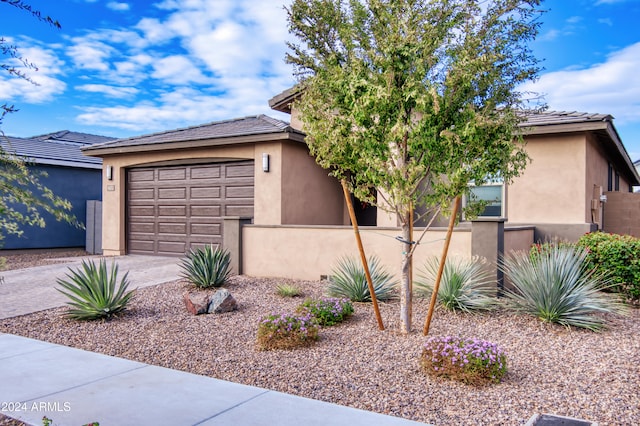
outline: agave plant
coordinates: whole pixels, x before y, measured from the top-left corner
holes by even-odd
[[[191,249],[187,255],[181,260],[182,277],[186,278],[197,287],[201,288],[220,287],[224,284],[231,274],[230,265],[230,254],[227,250],[216,247],[212,245],[208,245],[200,248]]]
[[[337,266],[333,270],[327,292],[329,296],[345,298],[355,302],[371,302],[371,295],[368,286],[364,269],[360,260],[346,256],[339,259]],[[377,300],[390,300],[393,296],[393,290],[396,284],[391,274],[386,271],[381,265],[377,257],[373,256],[368,260],[368,264]]]
[[[490,309],[495,306],[496,282],[483,266],[479,258],[469,258],[447,259],[444,266],[443,273],[438,291],[437,300],[441,305],[450,310],[458,310],[467,312]],[[439,259],[431,256],[426,262],[419,280],[413,284],[417,294],[428,297],[432,295],[440,264]]]
[[[610,281],[603,275],[587,268],[587,252],[582,248],[570,246],[554,246],[532,258],[528,253],[516,253],[504,260],[500,266],[514,287],[512,291],[506,290],[507,303],[515,309],[535,316],[543,321],[589,329],[595,331],[602,329],[606,325],[603,318],[593,315],[597,313],[624,313],[626,307],[616,296],[600,291],[612,285]]]
[[[71,300],[67,303],[71,308],[67,311],[66,316],[73,319],[86,320],[108,318],[124,310],[134,293],[134,290],[128,291],[128,271],[117,284],[118,266],[114,261],[109,272],[107,268],[106,261],[101,259],[98,266],[92,261],[82,261],[81,267],[75,270],[70,268],[66,279],[57,279],[57,283],[62,287],[59,291]]]

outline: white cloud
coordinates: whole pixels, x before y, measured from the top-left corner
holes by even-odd
[[[27,76],[32,82],[12,76],[5,72],[0,73],[0,103],[17,101],[37,104],[51,101],[58,95],[64,92],[67,85],[59,78],[63,72],[64,61],[60,60],[53,50],[27,44],[31,41],[18,41],[6,39],[10,43],[16,44],[22,57],[30,63],[35,65],[37,69],[26,68],[15,60],[8,60],[7,64],[15,64],[17,70]]]
[[[599,20],[598,18],[598,23],[604,24],[609,26],[613,26],[613,22],[612,19],[608,18],[600,18]]]
[[[154,72],[150,75],[154,78],[171,84],[184,85],[191,83],[202,82],[207,80],[197,67],[185,56],[174,55],[169,57],[161,58],[153,63]]]
[[[104,71],[109,70],[109,65],[108,60],[114,49],[106,43],[88,40],[83,40],[69,47],[67,53],[72,59],[75,65],[80,69]]]
[[[112,86],[100,84],[85,84],[76,86],[75,89],[88,92],[95,93],[101,93],[109,97],[116,98],[125,98],[130,97],[138,93],[140,91],[134,87],[124,87]]]
[[[578,110],[587,112],[612,114],[616,119],[616,123],[640,123],[640,72],[640,42],[608,55],[607,61],[582,69],[557,71],[543,74],[538,82],[524,85],[519,89],[545,94],[547,103],[552,110]]]
[[[127,3],[112,1],[111,1],[106,4],[106,7],[112,10],[117,11],[126,11],[130,10],[130,5]]]

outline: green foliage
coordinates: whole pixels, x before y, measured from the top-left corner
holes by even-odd
[[[258,325],[257,342],[258,349],[262,350],[283,349],[290,349],[303,346],[307,346],[315,342],[318,338],[318,334],[319,326],[316,319],[309,311],[298,314],[292,313],[284,313],[280,314],[274,313],[263,317]]]
[[[450,336],[434,336],[429,339],[424,346],[420,359],[420,363],[425,372],[431,375],[450,378],[474,385],[480,385],[490,383],[499,383],[507,371],[507,360],[506,355],[500,347],[494,343],[478,339],[466,339]]]
[[[281,283],[276,286],[276,292],[279,296],[284,297],[297,297],[302,295],[302,291],[298,287],[294,285],[285,283]]]
[[[66,316],[73,319],[88,320],[108,318],[125,310],[135,290],[127,291],[129,284],[127,271],[117,285],[118,268],[115,262],[112,263],[111,271],[107,270],[106,261],[101,258],[98,268],[93,261],[82,261],[82,267],[76,270],[69,268],[68,279],[57,279],[57,283],[62,287],[59,291],[71,300],[67,303],[71,308],[67,311]]]
[[[310,312],[317,320],[320,326],[331,326],[342,322],[352,315],[354,312],[354,308],[352,304],[348,299],[334,298],[322,298],[320,299],[307,299],[297,309],[298,312]]]
[[[628,299],[635,302],[640,302],[640,239],[627,235],[612,234],[601,232],[587,233],[579,239],[578,245],[585,248],[588,252],[587,259],[587,264],[601,273],[605,273],[610,277],[613,284],[610,290],[622,293]]]
[[[529,252],[529,256],[534,260],[542,254],[547,254],[551,251],[555,250],[557,246],[558,247],[573,247],[575,244],[565,241],[549,241],[542,243],[537,243],[532,245]]]
[[[336,267],[332,270],[332,274],[327,291],[328,296],[346,298],[354,302],[371,302],[371,295],[368,286],[365,271],[360,260],[349,256],[340,258]],[[379,261],[377,257],[373,256],[368,259],[368,265],[372,280],[375,293],[377,300],[384,301],[393,298],[393,293],[396,283],[393,279],[392,275],[386,271]]]
[[[500,266],[515,289],[506,291],[507,304],[515,309],[537,317],[543,321],[600,331],[605,325],[604,319],[593,314],[600,313],[624,313],[624,305],[615,298],[601,291],[611,283],[601,275],[588,267],[586,250],[577,247],[565,246],[552,246],[548,251],[542,252],[533,258],[527,253],[516,253],[506,258]]]
[[[497,290],[496,280],[485,270],[479,258],[464,259],[453,259],[447,258],[439,287],[437,300],[441,305],[450,310],[458,310],[466,312],[490,309],[495,305],[495,298]],[[413,285],[417,294],[427,297],[431,297],[437,276],[440,263],[438,258],[432,257],[427,260],[420,280]]]
[[[230,265],[230,253],[226,250],[218,247],[214,248],[212,244],[199,248],[191,249],[189,253],[181,261],[182,276],[187,279],[197,287],[201,288],[220,287],[224,284],[231,274]]]
[[[295,41],[288,43],[287,62],[294,65],[299,82],[299,95],[293,103],[303,123],[311,153],[319,164],[340,180],[345,180],[357,198],[395,215],[403,230],[403,239],[407,239],[412,207],[418,206],[431,213],[448,209],[455,197],[469,193],[470,183],[481,185],[491,179],[500,179],[507,183],[520,174],[528,162],[518,125],[524,118],[523,109],[527,106],[517,87],[536,77],[540,68],[528,45],[538,33],[539,0],[396,0],[294,0],[287,9],[289,30]],[[403,243],[401,305],[410,299],[408,265],[413,252],[410,245]],[[410,331],[409,316],[401,313],[404,331]],[[405,305],[401,312],[408,313]]]

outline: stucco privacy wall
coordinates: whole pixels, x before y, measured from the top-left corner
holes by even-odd
[[[604,231],[611,233],[624,234],[631,235],[640,239],[640,222],[638,219],[638,212],[640,212],[640,193],[620,192],[606,192],[607,200],[604,210]]]
[[[346,255],[359,257],[353,230],[350,226],[333,227],[319,226],[270,226],[248,225],[242,228],[242,241],[243,253],[242,257],[243,273],[252,276],[264,276],[316,280],[322,275],[330,275],[332,267],[337,264],[339,258]],[[376,255],[389,272],[397,275],[401,259],[401,244],[394,239],[399,233],[399,229],[392,229],[361,227],[361,235],[367,256]],[[416,271],[429,256],[441,256],[446,229],[428,231],[415,253]],[[449,250],[449,256],[471,257],[471,228],[459,229],[454,232]]]

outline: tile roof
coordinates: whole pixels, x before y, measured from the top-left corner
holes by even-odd
[[[519,125],[522,127],[543,126],[565,124],[571,124],[591,122],[613,121],[613,116],[606,114],[591,113],[572,111],[545,111],[538,113],[531,113],[526,115],[526,120]]]
[[[115,140],[116,138],[85,133],[63,130],[57,132],[35,136],[33,136],[29,139],[34,139],[76,144],[83,146]]]
[[[5,151],[16,155],[22,157],[35,164],[97,169],[101,169],[102,160],[99,158],[88,157],[83,155],[80,149],[84,144],[60,142],[52,139],[22,138],[7,136],[0,136],[0,147]]]
[[[286,122],[263,115],[259,115],[241,118],[207,123],[195,126],[183,128],[145,135],[111,141],[83,148],[83,151],[90,151],[94,149],[129,147],[147,145],[204,140],[254,135],[264,135],[278,133],[301,133],[294,129]]]

